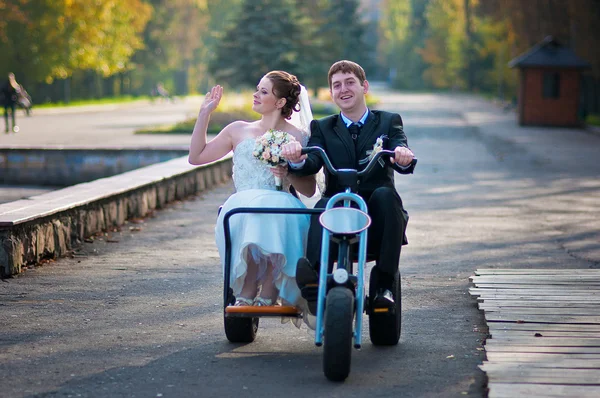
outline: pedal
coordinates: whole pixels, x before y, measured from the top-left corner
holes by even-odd
[[[391,312],[389,308],[374,308],[373,311],[373,313],[387,313]]]
[[[365,302],[364,309],[365,307],[365,312],[367,315],[382,314],[395,314],[395,308],[383,307],[376,308],[372,308],[371,300],[370,300],[369,296],[365,296]]]

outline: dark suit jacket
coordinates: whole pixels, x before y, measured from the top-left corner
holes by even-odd
[[[355,143],[343,120],[339,114],[311,121],[311,137],[307,146],[318,146],[324,149],[336,169],[347,168],[362,170],[367,164],[358,162],[368,156],[367,151],[371,151],[378,137],[387,136],[389,140],[383,149],[393,150],[396,146],[408,147],[406,135],[404,134],[402,120],[399,114],[372,110],[369,114]],[[368,179],[363,180],[358,193],[364,197],[368,197],[377,187],[384,186],[394,188],[394,170],[386,164],[385,168],[377,164]],[[317,173],[323,165],[321,158],[315,154],[309,154],[304,167],[295,170],[291,169],[292,173],[300,175],[309,175]],[[337,186],[337,177],[330,175],[325,169],[326,190],[323,196],[330,197],[343,190]]]

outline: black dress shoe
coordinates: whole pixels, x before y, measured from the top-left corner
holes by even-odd
[[[395,303],[394,299],[393,294],[389,289],[379,289],[377,293],[372,302],[372,311],[375,313],[393,312],[395,309]]]
[[[318,274],[311,265],[308,259],[302,257],[298,260],[296,274],[296,280],[303,298],[307,301],[309,312],[313,315],[315,315],[317,311],[318,289]]]

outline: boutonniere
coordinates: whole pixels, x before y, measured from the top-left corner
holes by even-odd
[[[387,144],[388,138],[386,135],[381,135],[383,136],[378,137],[372,149],[366,151],[367,157],[359,162],[361,164],[367,163],[372,160],[375,155],[385,148]],[[381,157],[378,162],[382,167],[386,166],[384,161]]]
[[[369,160],[369,161],[373,159],[373,157],[383,149],[383,139],[382,137],[378,137],[373,147],[373,149],[366,152],[368,156]]]

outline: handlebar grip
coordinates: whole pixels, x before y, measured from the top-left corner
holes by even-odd
[[[403,168],[395,163],[391,162],[391,167],[397,172],[401,174],[413,174],[416,165],[418,160],[417,158],[413,158],[411,162],[408,166],[408,167]]]
[[[311,153],[319,152],[320,150],[320,148],[316,147],[303,147],[301,150],[301,154],[303,155]]]

